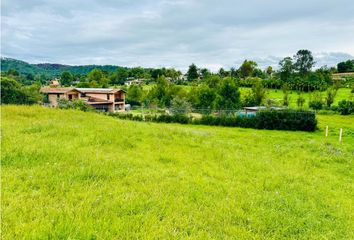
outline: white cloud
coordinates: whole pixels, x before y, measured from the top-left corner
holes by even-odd
[[[184,69],[192,62],[202,67],[208,67],[214,70],[222,66],[226,68],[237,66],[245,59],[254,59],[263,67],[270,65],[276,66],[280,57],[291,56],[299,49],[309,49],[315,53],[323,53],[317,56],[317,63],[331,66],[354,55],[354,5],[351,0],[318,0],[306,1],[302,0],[287,2],[278,0],[266,1],[249,0],[246,5],[244,1],[222,0],[215,1],[209,0],[159,0],[121,1],[109,0],[105,1],[93,0],[80,1],[74,0],[61,1],[53,0],[3,0],[2,37],[2,55],[32,62],[55,62],[71,64],[114,64],[126,66],[134,66],[139,65],[147,67],[171,66]]]

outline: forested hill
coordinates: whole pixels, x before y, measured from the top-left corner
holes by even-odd
[[[8,58],[1,58],[1,71],[7,71],[11,69],[15,69],[21,74],[25,75],[30,74],[34,75],[43,74],[49,77],[55,77],[60,75],[63,71],[68,71],[74,74],[87,74],[92,70],[96,68],[104,71],[111,72],[115,71],[119,66],[109,65],[80,65],[76,66],[57,64],[47,63],[35,64],[31,64],[24,61]]]

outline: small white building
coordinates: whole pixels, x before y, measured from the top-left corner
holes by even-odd
[[[134,79],[136,80],[131,80],[127,81],[124,83],[126,86],[137,85],[142,85],[144,83],[145,79]]]

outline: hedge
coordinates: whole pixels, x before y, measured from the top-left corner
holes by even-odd
[[[115,113],[109,115],[122,119],[126,119],[138,121],[155,122],[190,124],[207,125],[218,126],[239,127],[261,129],[284,130],[288,130],[315,131],[317,127],[317,120],[314,112],[310,111],[296,110],[284,110],[280,111],[268,110],[258,112],[255,116],[248,117],[237,115],[236,116],[230,115],[215,116],[209,115],[204,115],[198,119],[193,119],[183,115],[144,115],[146,116],[139,115]]]
[[[354,101],[347,100],[343,100],[338,103],[338,110],[341,114],[342,115],[346,115],[353,114],[354,112]]]

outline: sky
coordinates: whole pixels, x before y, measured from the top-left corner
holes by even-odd
[[[150,67],[174,67],[184,71],[191,63],[216,71],[220,68],[238,67],[246,59],[254,60],[263,68],[269,65],[277,67],[279,60],[287,56],[292,56],[300,49],[310,49],[315,56],[317,68],[323,65],[333,66],[340,61],[354,58],[354,0],[299,0],[295,1],[273,0],[249,0],[245,1],[233,0],[81,0],[1,0],[1,56],[19,59],[33,63],[41,63],[45,62],[75,65],[94,64],[107,64],[131,67],[135,66]]]

